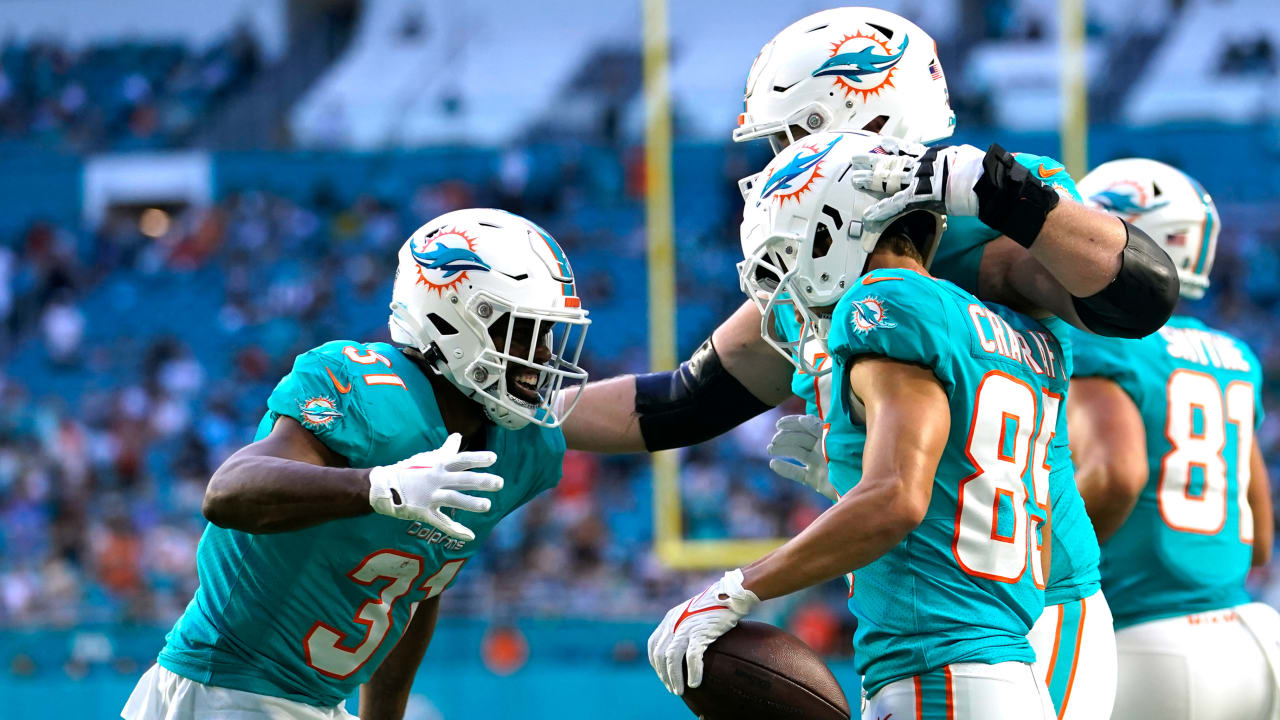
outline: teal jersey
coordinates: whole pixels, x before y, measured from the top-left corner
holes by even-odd
[[[950,433],[936,473],[926,519],[895,548],[857,571],[849,606],[858,620],[853,654],[869,695],[891,682],[959,662],[1034,662],[1034,653],[1025,636],[1043,609],[1045,584],[1041,565],[1039,507],[1049,503],[1049,477],[1053,461],[1052,439],[1061,423],[1068,380],[1060,342],[1047,328],[1029,317],[996,311],[949,282],[902,270],[879,270],[866,275],[837,304],[828,343],[834,361],[832,401],[824,444],[833,486],[843,495],[859,483],[867,431],[848,383],[849,365],[861,356],[880,356],[931,368],[947,394],[951,417]]]
[[[971,294],[977,294],[980,263],[985,245],[1000,236],[999,232],[985,225],[975,217],[947,216],[948,226],[941,239],[929,271],[936,276],[951,281]],[[1029,169],[1032,173],[1065,197],[1080,201],[1081,197],[1074,182],[1061,163],[1049,157],[1027,153],[1014,153],[1015,160]]]
[[[443,591],[503,517],[559,481],[565,444],[560,431],[532,425],[516,432],[487,424],[486,449],[496,452],[497,462],[486,470],[506,479],[502,491],[483,494],[493,502],[486,513],[455,512],[455,518],[476,532],[473,542],[457,541],[422,523],[375,514],[329,522],[295,532],[257,535],[208,525],[197,549],[197,565],[200,584],[193,599],[166,639],[158,664],[197,682],[324,706],[337,705],[370,677],[397,642],[418,603]],[[271,393],[257,438],[265,437],[280,417],[293,417],[355,468],[390,464],[442,445],[448,435],[428,379],[414,362],[389,344],[334,341],[298,356],[291,371]]]
[[[1145,425],[1149,476],[1133,510],[1117,533],[1102,546],[1102,582],[1118,628],[1145,621],[1229,607],[1249,601],[1243,584],[1251,564],[1252,520],[1247,497],[1254,430],[1263,419],[1261,363],[1244,343],[1191,317],[1173,316],[1164,328],[1143,339],[1129,340],[1076,333],[1075,377],[1103,377],[1115,381],[1136,404]]]
[[[1045,591],[1045,606],[1057,605],[1089,597],[1100,589],[1100,549],[1094,528],[1076,484],[1064,407],[1051,439],[1052,457],[1049,485],[1052,520],[1052,552],[1048,586]],[[1051,316],[1038,321],[1058,339],[1062,350],[1062,364],[1069,378],[1073,368],[1074,354],[1071,342],[1073,330],[1069,324],[1059,318]],[[1021,315],[1000,306],[993,306],[1009,323]]]

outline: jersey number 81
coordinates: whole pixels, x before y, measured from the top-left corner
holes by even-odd
[[[1161,516],[1169,527],[1184,532],[1213,535],[1223,530],[1227,517],[1229,481],[1227,464],[1223,454],[1226,446],[1226,425],[1236,425],[1236,492],[1239,511],[1239,535],[1241,542],[1252,543],[1253,521],[1247,495],[1249,484],[1254,422],[1254,385],[1241,381],[1232,381],[1223,391],[1214,376],[1180,368],[1170,376],[1167,387],[1167,413],[1165,433],[1171,449],[1162,459],[1158,490],[1158,503]],[[1192,479],[1201,477],[1197,493]]]

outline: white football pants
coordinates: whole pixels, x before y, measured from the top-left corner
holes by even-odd
[[[957,663],[923,675],[896,681],[885,686],[863,703],[862,720],[924,720],[1052,720],[1054,713],[1046,688],[1028,663],[1006,662],[993,665],[973,663]]]
[[[286,699],[202,684],[176,674],[158,665],[153,665],[141,678],[120,714],[126,720],[357,720],[341,706],[330,708],[318,707]]]
[[[1280,616],[1270,606],[1254,603],[1231,608],[1146,622],[1124,628],[1116,633],[1119,661],[1118,688],[1113,720],[1274,720],[1280,717],[1277,708],[1277,658],[1280,654]]]
[[[1035,671],[1047,687],[1058,718],[1062,720],[1107,720],[1115,700],[1117,681],[1117,652],[1111,612],[1103,593],[1099,591],[1087,598],[1046,607],[1027,637],[1036,652]]]

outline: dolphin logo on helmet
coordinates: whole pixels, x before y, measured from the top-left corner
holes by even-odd
[[[1091,200],[1108,211],[1130,215],[1136,215],[1153,211],[1168,205],[1169,201],[1165,201],[1144,205],[1134,195],[1114,189],[1108,189],[1091,196]]]
[[[422,252],[411,247],[411,253],[415,260],[425,269],[442,271],[444,279],[448,279],[459,273],[467,270],[488,271],[492,268],[472,250],[465,248],[451,247],[438,244],[428,250]]]
[[[792,189],[792,183],[807,173],[811,172],[816,173],[821,162],[842,137],[836,135],[824,149],[819,150],[811,146],[802,147],[785,165],[772,172],[765,182],[760,197],[761,202],[778,191]],[[785,195],[779,195],[780,200],[788,197],[798,195],[799,191]],[[804,149],[813,149],[813,154],[804,154]]]
[[[902,57],[908,47],[909,37],[904,36],[902,44],[896,53],[885,55],[878,55],[874,45],[855,52],[835,54],[811,73],[813,77],[837,75],[853,82],[858,82],[863,76],[885,72],[895,66]]]

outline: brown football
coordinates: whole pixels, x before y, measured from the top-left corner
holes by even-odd
[[[682,697],[689,708],[703,720],[777,720],[793,718],[811,720],[849,720],[851,714],[846,695],[828,667],[811,648],[794,636],[772,625],[745,620],[714,642],[704,654],[704,676],[699,688],[686,688]]]

